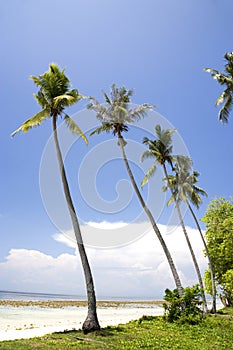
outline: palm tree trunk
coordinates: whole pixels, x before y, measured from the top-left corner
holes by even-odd
[[[140,192],[136,183],[128,162],[125,152],[124,147],[124,142],[123,138],[121,134],[118,134],[118,143],[120,147],[125,165],[135,192],[140,202],[152,225],[153,229],[161,244],[165,254],[171,270],[179,296],[181,297],[183,295],[183,291],[180,279],[178,274],[174,263],[170,253],[155,221],[149,209],[146,205],[144,200]]]
[[[179,220],[184,234],[190,251],[194,265],[198,278],[198,279],[200,285],[202,296],[203,306],[205,314],[206,313],[208,312],[206,299],[204,291],[204,287],[199,266],[196,259],[195,254],[194,252],[188,236],[181,213],[179,203],[176,199],[173,192],[172,188],[170,184],[169,178],[165,164],[163,164],[163,168],[166,180],[172,196],[174,196],[173,197],[178,214]]]
[[[215,280],[214,276],[213,267],[211,260],[211,259],[208,248],[203,235],[202,232],[202,231],[196,216],[189,202],[188,201],[186,202],[191,213],[193,217],[200,234],[202,239],[206,254],[206,255],[208,259],[208,263],[210,271],[212,288],[212,306],[211,313],[216,313],[216,295]]]
[[[85,334],[94,331],[99,330],[100,326],[98,320],[96,308],[96,299],[94,287],[94,284],[90,267],[88,260],[83,242],[79,224],[71,196],[68,183],[63,160],[59,143],[56,124],[57,120],[57,116],[52,116],[53,124],[54,139],[55,143],[60,172],[65,196],[69,211],[73,226],[80,256],[84,273],[86,285],[88,304],[88,312],[87,317],[83,324],[82,329]]]

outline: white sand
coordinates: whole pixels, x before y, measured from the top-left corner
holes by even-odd
[[[0,341],[34,337],[60,331],[75,329],[80,329],[87,314],[87,307],[81,307],[50,308],[30,307],[18,307],[0,306]],[[145,315],[152,315],[154,316],[163,314],[163,308],[156,305],[152,307],[137,307],[133,306],[129,307],[121,307],[99,308],[98,311],[98,317],[101,327],[126,323],[132,320],[137,319]]]

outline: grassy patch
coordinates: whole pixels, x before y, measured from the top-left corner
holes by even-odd
[[[231,307],[228,307],[224,308],[220,310],[217,311],[217,314],[220,315],[224,315],[233,316],[233,308]]]
[[[4,341],[0,343],[0,349],[9,350],[32,350],[36,349],[51,350],[69,349],[96,350],[94,349],[113,350],[162,349],[165,350],[169,349],[190,350],[233,350],[233,310],[225,310],[224,313],[228,313],[228,318],[223,315],[208,315],[199,325],[194,325],[171,323],[165,322],[162,317],[143,317],[136,321],[132,321],[125,325],[120,325],[116,327],[108,327],[101,329],[101,331],[84,336],[81,331],[68,331],[25,340]]]

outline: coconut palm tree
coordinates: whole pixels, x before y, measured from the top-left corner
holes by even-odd
[[[71,85],[69,80],[65,74],[56,64],[52,63],[49,67],[49,70],[38,77],[34,76],[30,77],[39,89],[38,93],[34,95],[38,103],[42,107],[41,111],[37,113],[29,119],[24,122],[17,130],[12,133],[12,136],[21,131],[25,133],[30,129],[41,124],[43,122],[49,118],[52,118],[52,127],[60,173],[66,200],[73,226],[83,269],[85,278],[88,302],[88,312],[87,317],[82,326],[84,333],[86,333],[100,329],[96,309],[96,299],[93,278],[83,242],[79,223],[71,195],[68,183],[58,136],[57,129],[57,125],[58,117],[63,117],[64,120],[71,132],[78,134],[88,143],[87,139],[78,126],[64,111],[65,107],[71,106],[79,101],[83,96],[79,94],[77,89],[71,89]]]
[[[198,278],[199,283],[202,290],[202,294],[203,304],[204,310],[207,311],[207,306],[201,274],[197,260],[188,236],[181,212],[179,202],[177,199],[172,186],[169,180],[168,170],[166,165],[167,163],[171,166],[172,170],[175,170],[173,165],[174,157],[172,154],[172,150],[173,148],[171,135],[177,130],[165,129],[167,130],[162,130],[160,125],[157,125],[155,128],[157,139],[151,140],[146,137],[143,140],[143,144],[148,145],[148,150],[144,151],[141,158],[143,162],[146,158],[152,158],[154,162],[151,167],[146,174],[143,180],[141,185],[144,186],[148,181],[155,171],[157,164],[161,166],[163,170],[168,187],[174,200],[178,215],[181,226],[186,239],[187,244],[190,251],[195,268]]]
[[[101,104],[94,98],[90,96],[90,102],[87,107],[95,111],[97,118],[102,124],[102,125],[94,130],[90,135],[98,134],[105,132],[112,132],[114,136],[117,136],[118,144],[120,148],[125,165],[133,187],[142,207],[147,215],[152,225],[154,231],[161,244],[169,264],[179,295],[182,296],[183,292],[180,279],[171,255],[165,242],[155,221],[140,192],[132,172],[126,155],[125,148],[127,144],[122,134],[128,131],[128,125],[133,123],[146,115],[146,112],[152,108],[149,104],[144,104],[130,109],[130,98],[133,94],[133,90],[128,90],[124,87],[117,88],[115,84],[113,84],[109,96],[104,91],[104,96],[106,105]]]
[[[190,172],[192,164],[192,162],[190,158],[183,156],[176,156],[175,159],[175,175],[169,175],[169,181],[173,189],[173,195],[168,202],[170,205],[174,200],[174,195],[179,202],[184,201],[187,205],[195,222],[203,243],[205,249],[205,253],[207,257],[211,277],[212,289],[212,307],[211,312],[216,314],[216,291],[214,273],[212,264],[211,259],[207,245],[203,234],[198,220],[192,208],[191,204],[193,204],[198,210],[202,201],[201,195],[203,196],[207,196],[207,193],[201,188],[197,186],[199,174],[197,171]],[[166,191],[169,186],[164,186],[163,190]]]
[[[211,68],[205,68],[204,70],[210,73],[212,77],[216,80],[222,85],[226,87],[225,89],[220,95],[217,99],[215,103],[216,106],[223,104],[218,114],[218,116],[219,120],[223,123],[227,123],[229,118],[229,115],[233,105],[233,52],[229,52],[224,55],[224,57],[227,62],[225,65],[225,72],[223,73]]]

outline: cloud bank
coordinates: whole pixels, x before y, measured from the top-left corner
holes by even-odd
[[[98,298],[116,297],[129,298],[162,298],[165,288],[175,288],[171,273],[163,251],[153,231],[151,230],[142,237],[129,245],[113,249],[101,249],[87,248],[87,253],[92,269]],[[73,254],[64,253],[55,258],[40,251],[23,249],[11,249],[4,262],[0,263],[0,271],[2,286],[4,290],[73,294],[81,296],[85,295],[85,286],[80,259],[77,251],[75,242],[69,238],[69,231],[66,235],[58,233],[52,237],[57,241],[75,249]],[[197,283],[196,275],[182,230],[178,227],[174,229],[168,234],[167,226],[158,225],[173,257],[184,286]],[[203,247],[201,239],[197,230],[187,227],[188,233],[202,271],[207,268],[207,262],[203,254]],[[123,223],[108,223],[104,222],[85,226],[81,228],[83,232],[88,231],[88,226],[102,226],[102,229],[113,230],[117,236],[117,229],[121,227]],[[144,232],[148,226],[148,223],[128,224],[128,230],[134,230],[136,224],[138,229]]]

